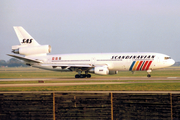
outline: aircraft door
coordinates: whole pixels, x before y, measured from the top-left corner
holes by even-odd
[[[158,56],[157,58],[157,62],[159,63],[160,62],[160,58]]]
[[[97,59],[93,57],[92,59],[91,57],[91,65],[94,66],[96,60]]]

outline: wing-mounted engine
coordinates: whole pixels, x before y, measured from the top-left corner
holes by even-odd
[[[90,74],[91,73],[102,75],[108,75],[109,74],[109,70],[107,66],[99,66],[95,67],[89,70]]]
[[[50,45],[46,45],[32,46],[23,46],[17,45],[19,46],[12,46],[12,52],[16,54],[25,55],[25,56],[30,55],[42,54],[46,54],[51,52],[51,46]]]
[[[94,73],[97,74],[101,75],[105,75],[109,74],[109,71],[107,67],[105,66],[103,67],[95,67],[94,69]]]
[[[98,66],[96,67],[95,67],[89,70],[90,74],[91,73],[102,75],[109,75],[107,74],[111,75],[119,73],[117,72],[119,71],[115,71],[109,70],[107,66]]]

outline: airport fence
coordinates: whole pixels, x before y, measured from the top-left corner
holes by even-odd
[[[157,93],[159,94],[151,93],[92,93],[63,93],[56,92],[52,93],[0,93],[0,120],[14,120],[19,119],[17,120],[35,119],[42,120],[47,119],[45,120],[51,119],[58,120],[62,119],[63,120],[96,119],[107,120],[132,119],[130,120],[137,119],[163,119],[167,120],[180,119],[180,94],[164,93]]]

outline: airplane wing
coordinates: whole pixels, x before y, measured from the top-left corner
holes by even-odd
[[[43,66],[50,66],[55,67],[70,68],[91,68],[95,67],[90,64],[68,64],[54,63],[44,63],[40,65]],[[33,59],[27,58],[20,56],[10,54],[6,54],[9,56],[22,60],[28,62],[41,63],[43,62],[39,61]]]
[[[53,63],[50,64],[41,64],[41,66],[48,66],[61,67],[67,67],[71,68],[69,67],[82,68],[90,68],[95,67],[90,64],[63,64],[57,63],[51,64]]]
[[[27,58],[20,56],[15,55],[7,54],[9,56],[14,57],[18,59],[23,60],[29,62],[42,63],[39,61],[35,60],[28,58]]]

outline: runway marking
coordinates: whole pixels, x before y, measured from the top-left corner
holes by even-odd
[[[168,77],[166,78],[173,79],[177,79],[177,77]]]

